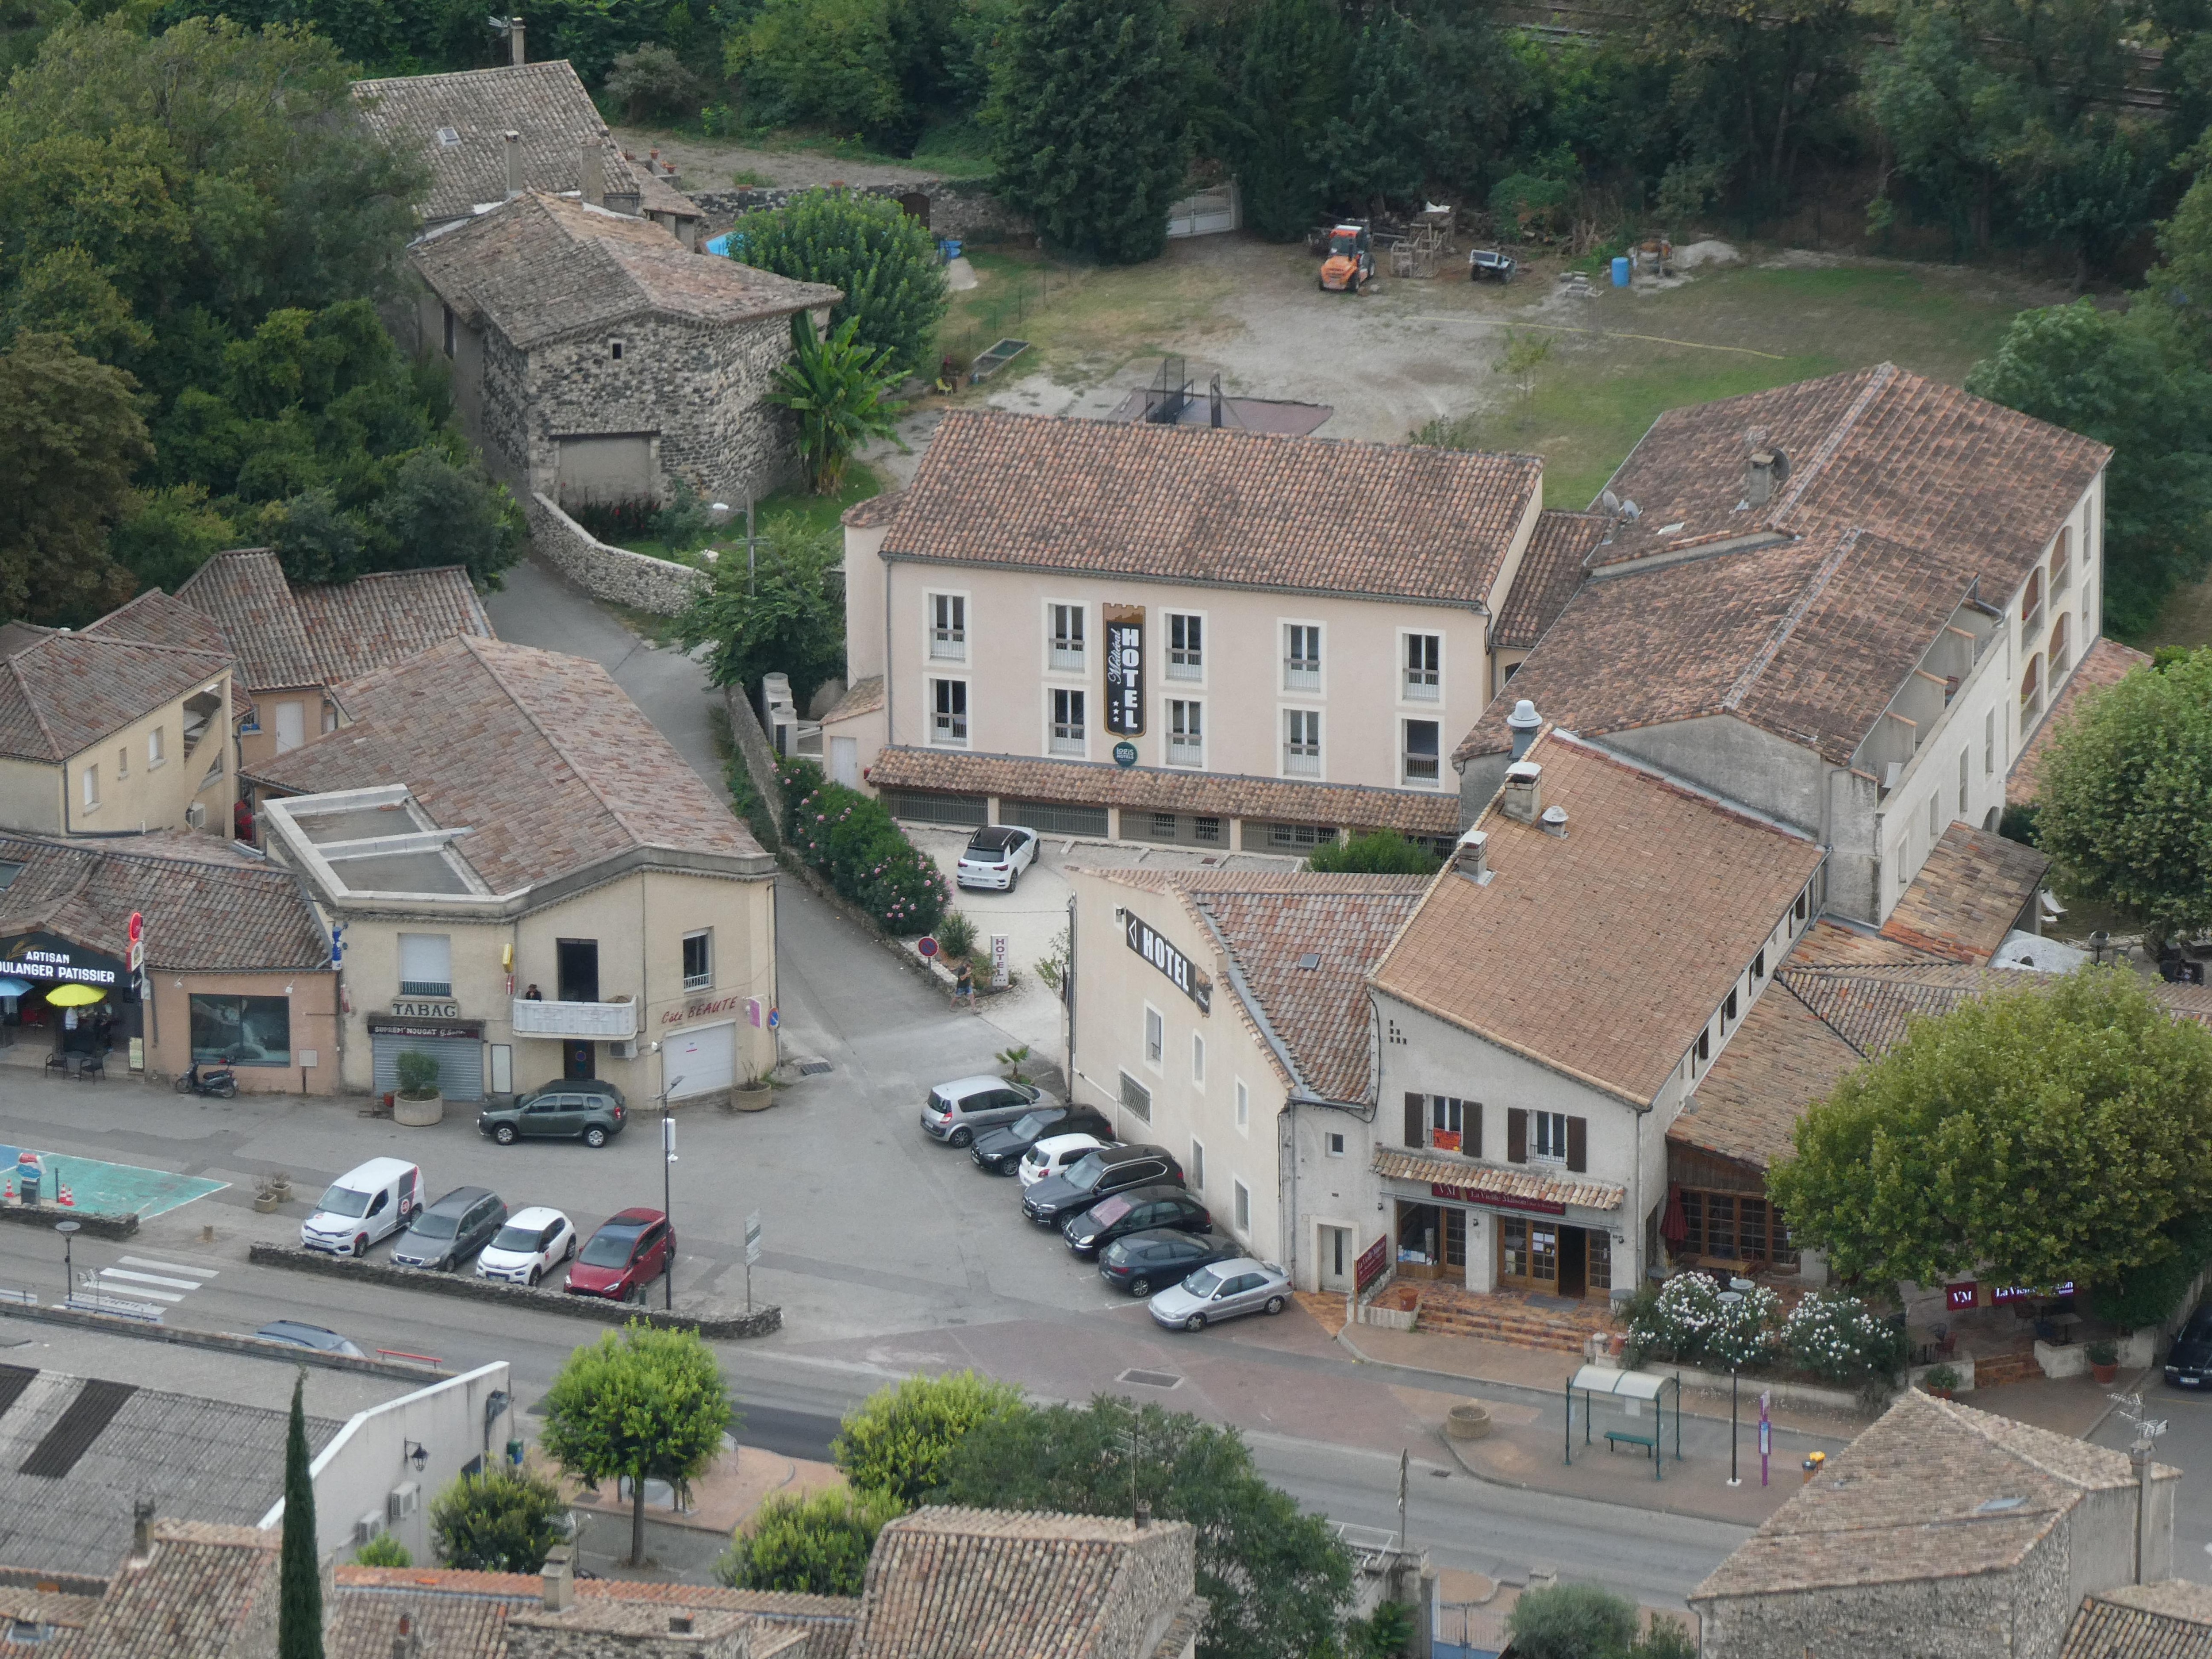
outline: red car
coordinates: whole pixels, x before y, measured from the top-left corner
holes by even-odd
[[[634,1207],[620,1212],[605,1221],[585,1244],[566,1277],[564,1287],[568,1292],[622,1301],[641,1300],[645,1285],[672,1267],[676,1245],[672,1224],[662,1211]]]

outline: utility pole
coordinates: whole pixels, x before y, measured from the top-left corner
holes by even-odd
[[[1398,1549],[1401,1557],[1406,1553],[1407,1546],[1407,1516],[1408,1492],[1409,1449],[1401,1449],[1401,1452],[1397,1504],[1400,1520]]]

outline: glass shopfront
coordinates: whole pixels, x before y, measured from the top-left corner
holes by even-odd
[[[192,994],[189,998],[191,1058],[197,1063],[251,1066],[288,1067],[293,1063],[289,1037],[290,999],[282,996],[250,996]]]
[[[1498,1283],[1501,1288],[1523,1289],[1571,1297],[1608,1294],[1613,1283],[1610,1231],[1563,1224],[1549,1218],[1507,1214],[1499,1217]]]

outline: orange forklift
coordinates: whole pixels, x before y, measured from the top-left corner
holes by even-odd
[[[1356,294],[1376,281],[1370,231],[1364,222],[1344,222],[1333,227],[1326,235],[1318,286],[1324,291],[1345,291]]]

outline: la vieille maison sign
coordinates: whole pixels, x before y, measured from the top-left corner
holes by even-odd
[[[1125,937],[1129,947],[1169,979],[1204,1012],[1210,1013],[1211,979],[1134,914],[1125,912]]]

